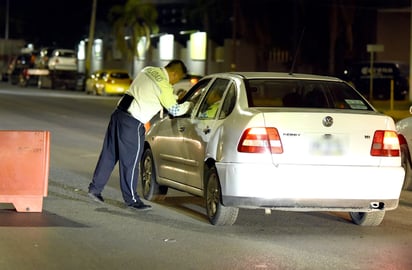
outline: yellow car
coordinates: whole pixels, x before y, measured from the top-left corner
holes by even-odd
[[[124,94],[131,84],[132,80],[127,71],[121,70],[100,70],[92,73],[86,81],[85,90],[87,94],[102,95],[120,95]]]

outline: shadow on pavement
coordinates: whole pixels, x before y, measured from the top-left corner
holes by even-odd
[[[73,227],[77,228],[86,227],[85,225],[72,221],[56,214],[44,211],[40,213],[26,213],[16,212],[14,208],[8,209],[0,208],[0,227]]]

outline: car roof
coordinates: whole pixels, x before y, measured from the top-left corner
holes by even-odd
[[[73,52],[76,50],[71,49],[67,49],[57,48],[53,50],[56,51],[69,52]]]
[[[262,79],[267,78],[284,79],[307,80],[317,80],[332,81],[339,82],[343,80],[335,77],[327,76],[312,74],[296,73],[274,72],[229,72],[225,73],[219,73],[211,74],[204,77],[223,76],[223,77],[228,76],[235,76],[244,79]]]

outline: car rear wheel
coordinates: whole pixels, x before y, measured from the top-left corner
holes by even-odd
[[[373,212],[351,212],[349,213],[353,222],[354,223],[358,225],[365,226],[376,226],[380,225],[383,220],[385,215],[385,211],[377,211]]]
[[[207,180],[206,185],[205,197],[206,201],[206,209],[209,220],[211,224],[216,225],[233,225],[237,218],[239,209],[234,207],[225,207],[222,203],[220,182],[218,176],[215,166],[208,170],[206,177]]]
[[[152,149],[148,148],[144,152],[141,163],[140,177],[142,185],[142,189],[143,197],[147,200],[159,200],[164,199],[165,195],[167,194],[168,188],[167,186],[160,186],[156,181],[156,175],[155,166],[151,150]]]
[[[405,171],[405,175],[404,179],[403,188],[405,190],[412,190],[412,173],[411,162],[409,158],[410,155],[408,149],[407,145],[401,145],[401,153],[402,159],[401,164]]]

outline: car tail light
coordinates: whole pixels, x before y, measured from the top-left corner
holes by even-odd
[[[283,149],[280,137],[277,128],[267,128],[261,127],[263,128],[250,128],[245,130],[238,145],[238,152],[256,153],[260,153],[269,152],[273,154],[279,154],[283,153]]]
[[[374,156],[388,156],[386,157],[395,156],[399,156],[400,154],[400,146],[398,137],[396,132],[394,131],[377,130],[374,135],[371,150],[371,155]]]

